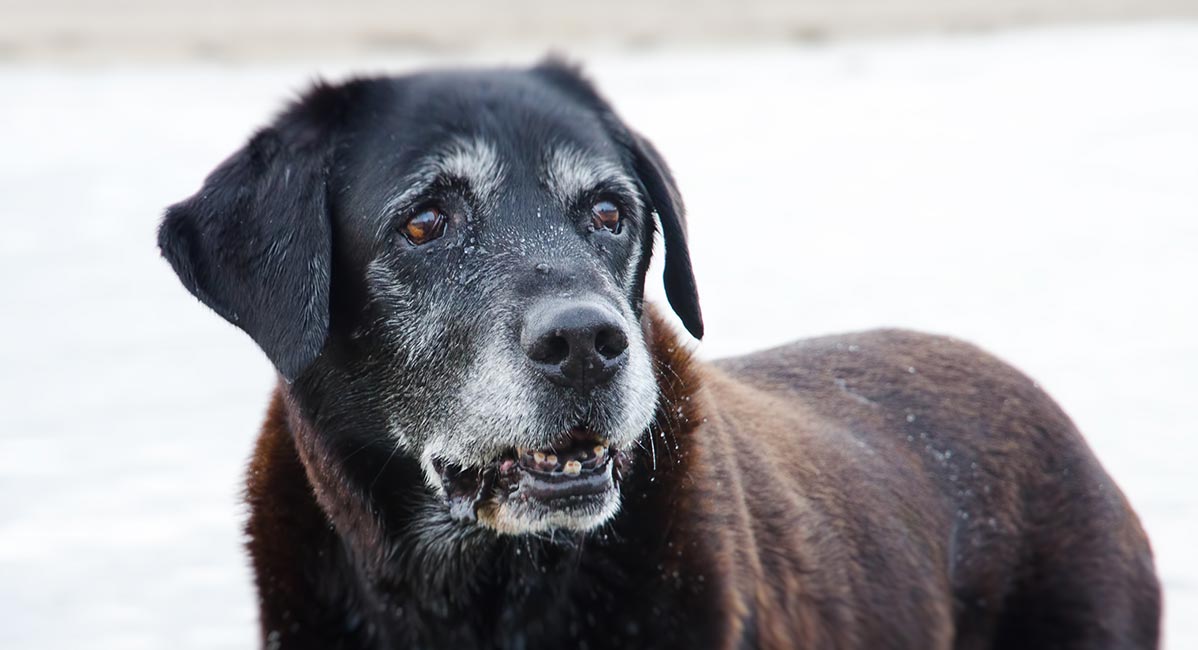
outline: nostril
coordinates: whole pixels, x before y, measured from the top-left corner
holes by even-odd
[[[570,346],[568,340],[563,336],[558,334],[549,337],[545,344],[545,358],[542,360],[547,363],[560,363],[568,357],[570,352]]]
[[[570,345],[567,339],[558,332],[554,332],[539,338],[528,351],[528,356],[534,361],[547,364],[560,364],[568,358],[570,351]]]
[[[615,359],[625,352],[628,346],[627,338],[621,329],[614,327],[605,327],[600,329],[597,333],[595,341],[595,348],[599,355],[608,360]]]

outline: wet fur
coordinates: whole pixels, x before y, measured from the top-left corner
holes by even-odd
[[[899,331],[879,331],[816,339],[715,363],[701,363],[641,298],[657,214],[666,248],[666,297],[691,334],[703,335],[680,198],[663,160],[646,140],[626,129],[576,71],[552,62],[529,71],[476,72],[357,81],[314,89],[213,173],[200,193],[170,209],[159,236],[163,251],[189,290],[256,340],[281,373],[248,474],[249,544],[260,599],[262,643],[269,648],[1154,648],[1159,634],[1160,595],[1147,539],[1130,507],[1063,412],[1032,381],[982,351],[952,339]],[[431,450],[482,459],[506,445],[540,443],[582,414],[600,428],[626,430],[631,458],[617,514],[597,529],[508,536],[451,516],[421,453]],[[601,297],[638,329],[647,385],[628,370],[612,387],[582,398],[548,389],[522,370],[510,330],[533,296],[564,289]],[[388,240],[394,212],[414,209],[445,173],[470,179],[462,198],[486,207],[456,241],[419,257]],[[569,194],[598,180],[576,168],[588,160],[630,193],[629,243],[581,238],[569,223]],[[453,137],[452,155],[432,164],[377,150],[433,151],[418,116],[469,116],[485,104],[498,135],[486,142]],[[552,144],[559,151],[542,183],[521,161],[545,161]],[[404,107],[403,131],[386,123],[397,106]],[[519,111],[539,115],[538,128],[529,130]],[[536,262],[554,265],[554,275],[536,275]],[[466,246],[491,250],[469,257]]]

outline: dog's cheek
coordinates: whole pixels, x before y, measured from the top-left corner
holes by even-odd
[[[537,395],[520,359],[501,347],[484,351],[468,371],[469,379],[461,393],[460,405],[463,445],[506,447],[516,443],[529,444],[541,433]]]
[[[544,432],[534,388],[521,352],[511,339],[507,317],[498,308],[485,315],[459,315],[468,322],[486,324],[472,332],[468,347],[470,351],[459,358],[447,373],[461,380],[444,394],[454,396],[443,405],[434,434],[438,446],[447,455],[461,460],[482,463],[514,444],[529,444]]]
[[[629,444],[637,438],[649,427],[657,407],[658,391],[653,372],[650,354],[642,339],[638,335],[631,348],[635,351],[630,357],[621,386],[621,394],[618,398],[623,412],[620,436]]]
[[[455,367],[459,353],[450,354],[437,340],[444,334],[431,324],[413,318],[402,322],[392,319],[377,329],[376,341],[370,354],[370,383],[379,394],[389,436],[406,452],[417,455],[433,433],[460,415],[455,412],[455,403],[445,396],[457,394],[464,371]]]

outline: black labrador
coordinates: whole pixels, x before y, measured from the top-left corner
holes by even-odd
[[[912,332],[882,331],[818,339],[712,364],[699,363],[642,297],[656,232],[665,240],[664,280],[669,303],[693,338],[703,333],[681,199],[663,159],[568,65],[550,61],[528,69],[445,71],[317,85],[211,173],[198,193],[168,210],[160,231],[160,248],[188,290],[256,340],[281,377],[250,468],[248,539],[261,603],[262,642],[268,648],[1154,648],[1158,637],[1160,597],[1149,545],[1134,513],[1065,414],[1029,378],[968,344]]]

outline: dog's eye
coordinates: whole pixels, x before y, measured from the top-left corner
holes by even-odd
[[[618,233],[620,229],[621,223],[619,211],[616,205],[608,200],[596,202],[592,208],[592,225],[595,230],[605,229],[614,233]]]
[[[420,245],[438,238],[445,232],[446,219],[444,215],[439,209],[431,208],[422,211],[409,218],[403,227],[404,233],[409,242],[415,245]]]

